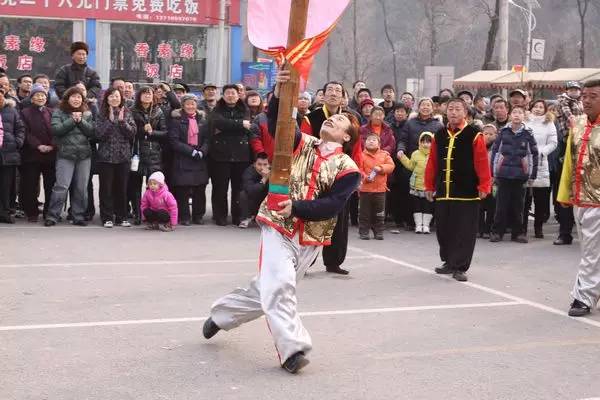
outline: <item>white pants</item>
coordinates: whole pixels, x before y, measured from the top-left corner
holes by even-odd
[[[582,302],[591,308],[595,307],[600,297],[600,208],[575,208],[575,217],[579,229],[581,244],[581,258],[577,278],[572,293],[572,297]]]
[[[317,257],[320,250],[319,246],[303,246],[298,244],[298,235],[291,240],[267,225],[262,225],[261,250],[259,265],[259,273],[250,283],[248,288],[239,288],[214,303],[211,310],[212,320],[222,329],[227,331],[260,317],[264,314],[273,337],[281,363],[285,362],[290,356],[300,351],[307,353],[312,347],[310,336],[304,327],[297,312],[296,282],[303,277],[306,271]]]

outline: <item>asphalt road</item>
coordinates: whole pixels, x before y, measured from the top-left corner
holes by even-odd
[[[532,239],[528,245],[479,241],[467,284],[431,274],[438,261],[435,235],[387,234],[384,241],[360,241],[352,230],[347,268],[353,272],[347,277],[329,275],[318,262],[299,286],[299,300],[304,322],[312,336],[314,348],[309,357],[312,363],[297,376],[288,375],[279,366],[265,321],[261,319],[230,332],[221,332],[209,342],[201,336],[201,327],[213,300],[248,281],[256,271],[259,229],[242,230],[232,227],[182,227],[171,233],[149,232],[139,228],[72,227],[66,224],[51,228],[21,223],[0,230],[0,399],[70,400],[97,399],[253,399],[370,399],[587,399],[600,396],[600,315],[596,311],[589,319],[575,320],[565,316],[578,262],[579,245],[558,247],[551,244],[557,226],[548,226],[546,240]]]

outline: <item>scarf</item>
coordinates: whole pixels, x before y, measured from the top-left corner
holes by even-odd
[[[199,129],[195,114],[193,115],[188,115],[188,130],[187,134],[188,136],[188,144],[191,146],[198,146],[198,137]]]

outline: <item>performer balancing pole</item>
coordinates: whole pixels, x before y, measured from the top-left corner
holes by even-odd
[[[277,211],[281,209],[278,204],[289,199],[289,184],[292,161],[296,125],[297,105],[300,82],[300,74],[286,58],[282,66],[282,70],[290,71],[290,81],[280,84],[278,117],[276,127],[274,155],[269,183],[269,190],[267,201],[269,209]],[[304,39],[307,21],[309,0],[292,0],[289,21],[287,49],[292,49]]]

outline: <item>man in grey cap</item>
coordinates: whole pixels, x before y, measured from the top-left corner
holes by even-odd
[[[511,107],[511,109],[516,106],[524,107],[527,108],[528,97],[528,93],[526,90],[520,89],[516,89],[512,91],[511,91],[509,95],[509,100]]]
[[[212,83],[206,83],[203,88],[203,94],[204,100],[201,101],[198,108],[202,110],[207,114],[211,112],[215,108],[218,98],[218,89],[216,85]]]

